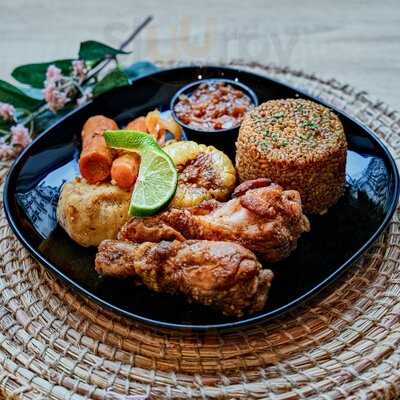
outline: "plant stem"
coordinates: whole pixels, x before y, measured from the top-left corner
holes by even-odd
[[[128,44],[152,21],[153,17],[153,16],[149,15],[138,27],[137,26],[131,34],[119,47],[120,51],[121,50],[125,49]],[[114,58],[110,57],[91,70],[87,77],[82,81],[82,86],[95,76],[107,66]]]
[[[150,15],[139,25],[125,41],[121,44],[119,49],[122,50],[124,50],[129,43],[152,21],[153,17],[153,16]]]
[[[114,57],[109,57],[98,64],[94,67],[83,81],[79,85],[72,79],[66,81],[58,90],[63,90],[69,87],[76,87],[79,92],[83,95],[83,85],[92,79],[92,78],[97,79],[97,74],[101,71],[114,59],[117,64],[117,59]],[[28,111],[28,115],[19,122],[20,124],[25,125],[30,124],[30,134],[32,134],[34,126],[34,122],[35,118],[44,112],[51,110],[46,102],[32,113]],[[139,33],[151,22],[153,18],[152,16],[148,16],[140,25],[136,27],[130,35],[119,47],[120,51],[127,47]],[[0,130],[0,134],[8,135],[6,137],[10,137],[10,132]],[[69,102],[74,99],[69,98]]]
[[[47,102],[46,104],[44,104],[31,114],[20,122],[20,123],[24,125],[28,123],[35,118],[44,111],[45,111],[49,110]]]

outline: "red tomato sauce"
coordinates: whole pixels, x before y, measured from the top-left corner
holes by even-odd
[[[254,106],[250,98],[240,90],[235,88],[231,85],[224,82],[202,83],[189,95],[181,95],[178,101],[174,107],[174,111],[178,119],[183,123],[191,128],[203,131],[217,131],[232,128],[238,126],[242,121],[246,112],[252,109]]]

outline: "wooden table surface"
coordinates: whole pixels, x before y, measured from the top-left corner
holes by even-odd
[[[266,63],[272,62],[314,72],[323,77],[334,77],[373,94],[400,110],[400,3],[396,0],[379,1],[281,0],[277,2],[225,0],[171,0],[167,1],[145,0],[84,0],[53,1],[49,0],[1,0],[0,33],[0,79],[8,79],[13,67],[20,64],[75,56],[81,40],[94,39],[117,46],[146,15],[152,14],[155,19],[132,45],[133,54],[124,58],[127,63],[140,59],[159,60],[174,59],[178,60],[227,61],[238,58]]]

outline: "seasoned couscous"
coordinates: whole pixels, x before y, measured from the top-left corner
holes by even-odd
[[[305,213],[323,213],[340,198],[344,190],[347,143],[343,127],[338,117],[329,109],[312,101],[301,99],[286,99],[284,100],[272,100],[264,103],[247,114],[241,126],[237,143],[236,162],[237,171],[241,181],[263,177],[268,178],[288,189],[295,189],[300,192]]]

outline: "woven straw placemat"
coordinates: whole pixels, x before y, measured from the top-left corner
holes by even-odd
[[[157,330],[127,320],[104,310],[73,292],[34,261],[16,240],[8,226],[1,206],[0,228],[0,387],[4,397],[36,399],[130,399],[145,396],[152,398],[252,398],[285,399],[319,398],[323,399],[396,398],[400,391],[400,308],[399,211],[388,229],[366,256],[335,284],[308,303],[285,316],[257,326],[228,333],[211,333],[199,334]],[[299,71],[253,64],[240,67],[286,81],[324,99],[356,117],[374,130],[387,143],[397,160],[400,154],[400,114],[381,102],[336,80],[323,80]],[[8,164],[2,161],[0,170],[2,181],[8,169]]]

